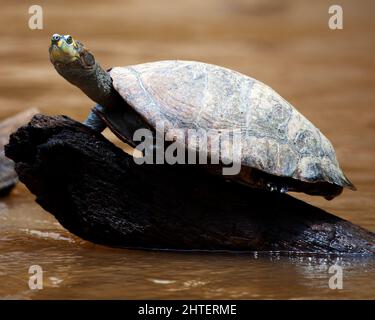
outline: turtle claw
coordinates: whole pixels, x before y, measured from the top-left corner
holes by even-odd
[[[267,182],[267,187],[268,191],[273,192],[277,190],[277,188],[274,184],[268,183]]]
[[[284,186],[285,187],[281,187],[280,189],[280,193],[284,193],[288,192],[288,188]]]
[[[267,183],[267,190],[271,192],[286,193],[288,190],[289,189],[285,186],[281,186],[274,183]]]

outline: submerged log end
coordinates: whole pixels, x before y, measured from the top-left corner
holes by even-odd
[[[36,115],[28,125],[21,128],[11,136],[10,143],[6,147],[6,155],[16,163],[16,170],[21,180],[36,197],[36,201],[46,210],[53,214],[66,229],[87,240],[97,243],[114,246],[144,248],[203,250],[263,251],[373,254],[375,250],[375,234],[290,196],[253,190],[207,174],[193,166],[136,165],[131,157],[108,141],[103,136],[92,131],[81,124],[64,116],[51,117]]]
[[[18,181],[18,177],[14,169],[14,162],[9,159],[5,157],[4,152],[3,150],[0,150],[0,197],[3,197],[9,194],[14,187],[17,183]]]
[[[19,113],[0,122],[0,197],[3,197],[9,194],[10,192],[18,182],[18,177],[14,169],[14,163],[4,155],[4,145],[8,142],[10,134],[22,125],[26,124],[33,116],[39,112],[37,108],[32,108],[20,113]]]

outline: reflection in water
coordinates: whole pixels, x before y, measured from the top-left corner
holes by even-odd
[[[191,298],[219,299],[230,298],[245,299],[268,298],[288,298],[292,299],[311,298],[374,298],[375,286],[375,258],[359,256],[295,255],[275,253],[240,253],[167,252],[127,250],[102,247],[81,240],[62,229],[50,215],[43,212],[32,201],[32,197],[25,197],[21,194],[7,200],[0,212],[1,225],[0,260],[0,298],[44,299],[81,298],[93,299],[98,298],[128,299],[133,298],[174,298],[178,299]],[[44,269],[44,289],[39,291],[28,290],[28,267],[37,264]],[[328,286],[330,275],[327,268],[335,264],[343,268],[343,290],[331,290]],[[28,229],[23,228],[28,224]]]

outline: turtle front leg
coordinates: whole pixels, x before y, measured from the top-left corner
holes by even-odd
[[[94,109],[99,110],[99,111],[103,109],[104,108],[100,105],[96,105],[91,111],[86,119],[83,123],[85,125],[93,130],[97,132],[102,132],[107,126],[103,120],[95,113]]]

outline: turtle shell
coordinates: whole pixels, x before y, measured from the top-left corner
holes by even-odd
[[[110,73],[114,87],[127,103],[154,128],[163,123],[166,135],[173,135],[174,129],[191,129],[215,132],[222,141],[221,145],[226,145],[229,149],[233,147],[230,141],[223,138],[228,136],[227,132],[235,132],[241,136],[241,165],[246,168],[251,168],[273,176],[289,178],[309,183],[328,183],[343,187],[355,188],[341,171],[333,148],[330,142],[316,127],[275,91],[258,80],[229,69],[205,63],[190,61],[160,61],[131,66],[111,68]],[[208,148],[210,158],[218,157],[221,152],[218,148]],[[195,150],[195,146],[187,144],[187,148]]]

